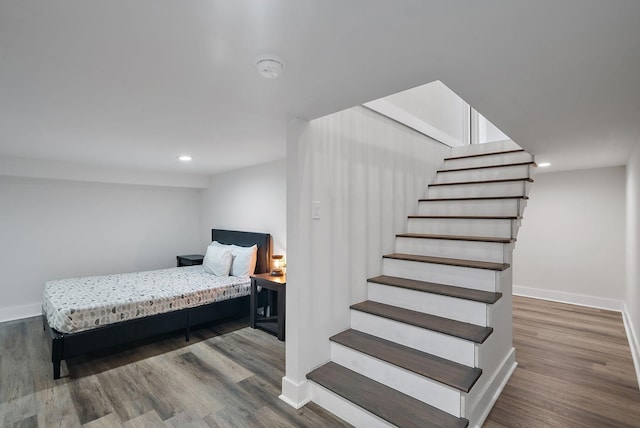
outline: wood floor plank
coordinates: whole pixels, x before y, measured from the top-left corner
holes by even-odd
[[[169,427],[178,428],[188,427],[193,428],[209,428],[209,424],[202,418],[198,415],[191,412],[182,412],[175,415],[171,418],[169,420],[165,421],[165,425]]]
[[[112,413],[90,422],[83,425],[83,428],[118,428],[122,426],[121,422],[117,415]]]
[[[107,397],[95,375],[79,379],[75,382],[71,383],[69,386],[73,404],[79,417],[80,423],[85,424],[100,418],[114,412],[113,406]]]
[[[133,419],[127,421],[123,423],[123,428],[144,428],[161,426],[165,423],[158,415],[154,410],[152,410]]]

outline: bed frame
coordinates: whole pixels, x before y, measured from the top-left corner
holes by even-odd
[[[50,335],[54,379],[60,379],[61,362],[70,358],[153,337],[163,334],[180,330],[184,330],[186,340],[189,341],[190,328],[196,325],[236,316],[248,316],[250,296],[245,296],[222,301],[112,324],[90,330],[74,333],[61,333],[50,327],[45,315],[43,312],[43,325]],[[255,273],[269,272],[272,246],[270,234],[212,229],[212,239],[224,244],[233,244],[242,246],[258,245],[256,269]]]

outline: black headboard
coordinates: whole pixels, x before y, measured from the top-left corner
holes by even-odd
[[[255,273],[264,273],[270,271],[270,263],[272,248],[271,234],[238,231],[217,229],[212,229],[212,241],[217,241],[223,244],[234,244],[240,246],[249,247],[257,244],[257,260]]]

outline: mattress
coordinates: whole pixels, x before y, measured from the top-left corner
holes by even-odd
[[[249,277],[214,276],[204,271],[202,265],[141,272],[47,281],[43,296],[43,311],[51,327],[62,333],[73,333],[93,329],[106,325],[244,296],[250,294],[250,281]]]

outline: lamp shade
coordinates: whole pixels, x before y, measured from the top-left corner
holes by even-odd
[[[274,276],[282,276],[284,273],[283,269],[285,264],[284,257],[283,255],[272,255],[272,264],[271,275]]]

